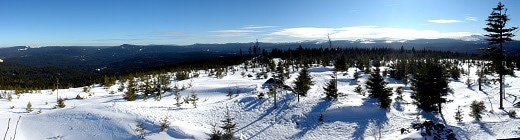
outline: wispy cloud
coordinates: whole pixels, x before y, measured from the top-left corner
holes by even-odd
[[[440,19],[436,20],[428,20],[428,22],[437,23],[445,24],[446,23],[456,23],[461,22],[463,21],[455,20],[449,20],[443,19]]]
[[[262,26],[250,25],[248,26],[243,27],[240,29],[262,29],[271,28],[275,28],[279,26]]]
[[[184,32],[170,31],[163,31],[165,32],[160,32],[160,34],[172,35],[176,35],[185,34]]]
[[[256,32],[258,31],[250,30],[219,30],[215,31],[211,31],[211,32],[224,33],[247,33]]]
[[[223,37],[236,37],[245,36],[249,34],[250,33],[257,32],[259,31],[252,30],[248,30],[241,29],[237,30],[223,30],[211,31],[209,32],[219,33],[214,35],[214,36]]]
[[[317,39],[322,38],[326,38],[329,33],[330,37],[336,39],[351,39],[374,38],[404,39],[416,39],[423,38],[427,39],[442,38],[453,38],[467,36],[473,34],[469,32],[442,32],[431,30],[421,30],[401,28],[392,28],[373,26],[352,26],[354,27],[332,28],[289,28],[280,30],[276,32],[271,33],[270,35],[277,36],[286,36],[295,38],[310,39],[315,38]]]
[[[464,18],[466,19],[464,20],[473,21],[477,21],[477,18],[475,17],[468,16]]]

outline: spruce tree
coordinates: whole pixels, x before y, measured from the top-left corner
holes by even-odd
[[[462,114],[463,116],[462,111],[462,109],[461,111],[460,106],[458,106],[456,113],[455,111],[455,116],[454,117],[458,122],[462,122],[463,119]]]
[[[193,106],[195,107],[193,108],[197,108],[197,102],[199,99],[197,96],[197,95],[193,89],[192,88],[191,95],[190,101],[191,101]]]
[[[334,75],[331,75],[331,78],[329,82],[327,83],[326,84],[324,88],[323,88],[327,97],[335,100],[336,99],[337,99],[339,95],[337,87],[337,79],[335,75],[336,75],[336,72],[334,72]]]
[[[128,101],[132,101],[136,100],[137,96],[136,90],[135,85],[136,87],[134,80],[132,79],[130,79],[129,82],[127,89],[126,93],[125,91],[125,95],[124,99]]]
[[[228,139],[232,139],[234,135],[233,132],[236,126],[236,123],[233,123],[234,118],[232,118],[229,112],[229,110],[230,109],[226,108],[225,117],[225,119],[221,121],[224,124],[220,127],[224,130],[223,138]]]
[[[180,93],[180,89],[178,87],[176,83],[173,90],[174,90],[175,99],[176,101],[175,105],[178,107],[180,107],[182,103],[180,100],[182,96]]]
[[[489,47],[485,49],[488,56],[492,59],[493,63],[493,67],[495,71],[499,74],[500,90],[500,104],[499,109],[503,109],[503,99],[504,93],[503,89],[504,75],[508,72],[503,65],[504,57],[503,44],[507,41],[512,41],[512,38],[516,35],[512,32],[519,27],[506,28],[506,24],[510,19],[507,14],[507,9],[500,1],[497,6],[498,7],[492,8],[492,13],[488,16],[487,23],[487,27],[483,29],[489,33],[484,36],[488,37],[488,45],[493,45],[497,44],[499,47]]]
[[[481,115],[483,112],[485,108],[484,103],[483,101],[478,101],[474,100],[471,104],[470,109],[471,107],[471,110],[469,114],[469,116],[473,117],[474,118],[476,119],[474,120],[480,121],[482,117]]]
[[[346,60],[345,57],[347,57],[343,54],[335,61],[334,66],[336,71],[346,71],[348,68],[346,64]]]
[[[411,97],[416,105],[420,108],[426,111],[436,111],[441,112],[441,103],[445,103],[448,101],[443,97],[447,95],[450,90],[448,86],[448,82],[449,82],[447,78],[446,69],[441,66],[437,60],[432,60],[428,59],[426,62],[421,65],[419,70],[415,74],[412,80],[412,90],[414,91]]]
[[[387,83],[380,74],[380,69],[376,68],[371,74],[367,82],[366,83],[366,88],[368,89],[369,95],[370,97],[379,99],[380,104],[381,108],[388,109],[390,106],[392,100],[391,100],[390,96],[392,95],[391,88],[386,87]]]
[[[295,87],[295,89],[298,95],[298,100],[299,102],[299,97],[300,95],[305,96],[307,95],[308,90],[310,90],[310,86],[314,83],[311,81],[311,77],[307,67],[304,67],[300,72],[298,78],[297,76],[295,83],[294,81]]]
[[[31,102],[29,101],[27,104],[26,110],[29,114],[30,113],[33,111]]]

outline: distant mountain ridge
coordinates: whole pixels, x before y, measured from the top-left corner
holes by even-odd
[[[125,44],[116,46],[22,46],[0,48],[0,59],[9,62],[30,66],[53,66],[70,69],[75,69],[87,72],[115,72],[124,71],[130,69],[140,69],[165,65],[169,65],[189,61],[226,56],[237,56],[241,54],[247,55],[254,42],[248,43],[205,44],[182,45],[135,45]],[[347,40],[336,40],[332,41],[333,47],[348,48],[358,47],[361,48],[391,48],[400,49],[402,46],[404,49],[448,51],[454,52],[474,54],[483,53],[477,49],[488,47],[486,37],[479,35],[474,35],[457,39],[450,39],[446,38],[438,39],[393,40],[389,39],[369,39]],[[329,48],[328,40],[306,40],[306,41],[283,43],[259,43],[260,48],[269,51],[273,49],[294,49],[300,46],[307,48]],[[507,55],[516,55],[520,54],[520,41],[513,41],[505,44],[505,48]]]

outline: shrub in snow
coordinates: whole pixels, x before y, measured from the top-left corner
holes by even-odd
[[[361,85],[360,85],[356,86],[356,88],[354,89],[354,93],[355,92],[363,96],[365,96],[365,94],[363,90],[362,89]]]
[[[13,98],[11,94],[10,93],[7,97],[8,101],[11,102]]]
[[[471,107],[471,113],[470,111],[469,116],[473,117],[474,118],[478,121],[482,118],[481,113],[482,115],[485,108],[484,103],[483,101],[478,101],[474,100],[471,104],[470,109]]]
[[[259,92],[258,97],[260,99],[264,99],[265,94],[263,92]]]
[[[472,85],[473,84],[471,79],[469,78],[468,77],[465,83],[468,88],[470,88]]]
[[[59,98],[57,102],[57,103],[56,107],[63,108],[66,106],[64,102],[64,99],[63,98]]]
[[[85,99],[79,95],[81,94],[76,94],[78,95],[74,98],[80,100]]]
[[[29,113],[33,111],[31,102],[29,101],[26,108],[26,111]]]
[[[211,124],[212,128],[210,136],[210,138],[208,139],[213,140],[222,140],[222,137],[223,135],[221,130],[217,130],[216,128],[216,124]]]
[[[233,94],[233,93],[231,89],[232,88],[228,88],[227,92],[229,93],[225,96],[228,96],[230,100],[231,98],[232,100]]]
[[[516,118],[516,111],[514,110],[510,110],[508,113],[508,115],[512,118]]]
[[[168,120],[168,117],[166,117],[160,121],[161,132],[162,131],[164,131],[169,127],[170,123]]]
[[[398,88],[397,86],[396,92],[398,96],[397,98],[402,100],[403,99],[403,95],[402,92],[403,94],[403,89],[405,89],[401,86],[399,86]]]
[[[135,131],[138,133],[139,137],[139,138],[144,139],[145,137],[146,130],[145,129],[144,124],[140,121],[136,121],[136,126]]]

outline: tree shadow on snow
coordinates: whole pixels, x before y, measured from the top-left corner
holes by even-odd
[[[241,99],[237,102],[242,103],[247,103],[242,107],[244,111],[251,111],[253,109],[258,107],[258,105],[260,105],[264,103],[268,99],[258,99],[254,97],[245,97]]]
[[[471,138],[468,134],[468,132],[457,126],[449,125],[448,125],[442,112],[438,113],[426,112],[424,111],[420,113],[423,117],[432,121],[435,123],[439,123],[440,122],[445,125],[447,129],[449,129],[453,130],[453,133],[456,134],[457,139],[471,139]],[[464,123],[459,123],[459,125],[464,125]],[[438,117],[435,116],[438,115],[440,116],[440,120]]]
[[[315,106],[300,122],[299,129],[300,127],[301,131],[290,138],[300,138],[309,132],[317,128],[320,124],[319,119],[320,113],[323,114],[323,119],[324,123],[330,123],[338,121],[349,123],[353,123],[357,124],[357,129],[353,133],[353,139],[363,139],[365,133],[369,127],[370,123],[375,123],[375,125],[380,126],[388,121],[388,119],[386,115],[387,111],[385,109],[381,109],[377,103],[377,99],[366,98],[361,106],[347,106],[329,110],[325,110],[330,107],[331,103],[328,99],[324,99]]]
[[[317,128],[321,123],[319,120],[320,113],[324,115],[322,116],[326,116],[325,111],[327,108],[331,106],[331,102],[330,99],[326,98],[327,99],[320,99],[322,100],[316,104],[309,112],[309,113],[303,116],[300,116],[302,118],[297,118],[298,116],[293,116],[293,119],[296,119],[298,126],[296,126],[302,130],[296,134],[292,135],[290,139],[297,139],[302,137],[310,131],[311,131]]]
[[[275,109],[270,104],[268,109],[264,110],[264,113],[259,116],[256,120],[234,131],[237,132],[242,131],[247,129],[250,126],[262,120],[266,117],[270,115],[274,115],[275,122],[265,127],[261,130],[257,132],[247,139],[253,139],[270,128],[276,123],[280,123],[280,120],[278,120],[280,117],[281,112],[285,110],[289,110],[289,106],[286,101],[287,100],[292,100],[294,97],[294,95],[285,93],[287,94],[282,94],[278,95],[280,96],[277,103],[277,109]],[[243,100],[238,101],[241,102],[249,102],[244,106],[244,110],[251,110],[263,104],[268,100],[271,100],[271,98],[259,100],[257,99],[252,100],[248,98],[248,99],[243,98]],[[255,97],[250,97],[253,98]]]
[[[402,105],[403,104],[403,100],[396,97],[397,98],[394,98],[393,106],[396,110],[400,112],[404,111],[404,109]]]
[[[342,78],[338,78],[338,82],[343,83],[348,83],[348,85],[352,86],[353,85],[357,85],[357,81],[353,80],[355,79]]]
[[[146,130],[145,136],[149,136],[153,134],[162,133],[161,129],[159,125],[160,124],[155,124],[154,122],[144,119],[146,120],[140,120],[143,124],[143,125]],[[166,131],[167,134],[171,137],[175,139],[194,139],[194,137],[189,135],[185,134],[177,128],[175,128],[169,127]],[[132,126],[133,130],[135,130],[135,126],[136,125]],[[139,138],[138,134],[137,133],[135,138]],[[132,139],[134,139],[133,137]]]

